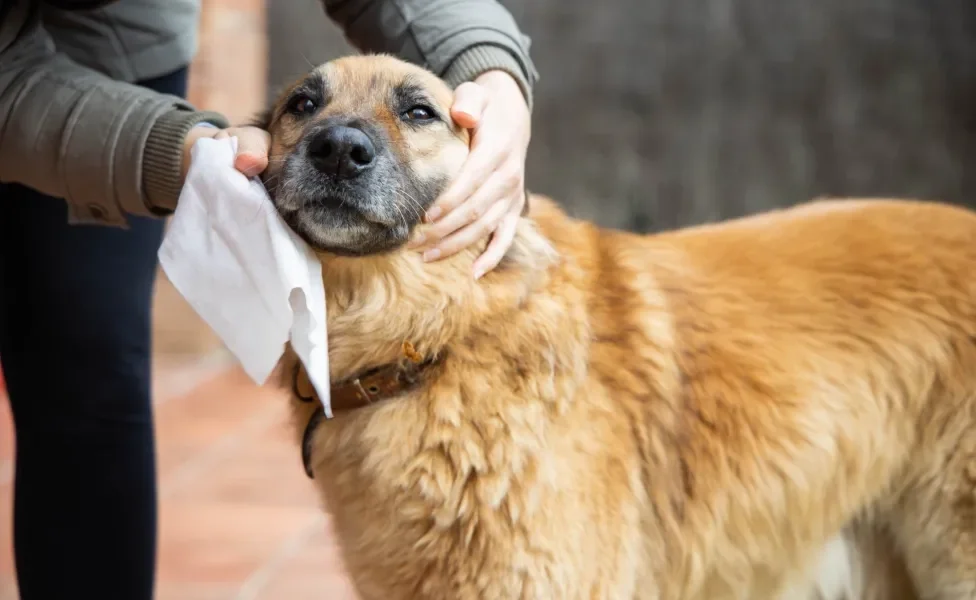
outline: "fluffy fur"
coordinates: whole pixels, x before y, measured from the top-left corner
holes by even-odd
[[[788,600],[813,598],[963,600],[976,595],[976,213],[942,204],[891,200],[821,200],[788,210],[647,237],[607,230],[567,217],[551,200],[535,195],[505,263],[476,282],[469,273],[479,247],[430,265],[402,246],[356,256],[322,250],[332,379],[337,382],[396,359],[403,341],[444,360],[423,386],[384,403],[345,413],[320,425],[314,436],[315,481],[333,517],[347,567],[362,599],[537,599]],[[393,132],[405,186],[450,179],[467,150],[448,125],[412,131],[389,117],[389,89],[406,76],[424,85],[446,115],[451,92],[430,74],[387,57],[344,58],[317,71],[347,82],[332,87],[337,107],[321,111],[347,111]],[[273,121],[274,165],[294,159],[310,123]],[[299,433],[316,407],[293,401]],[[284,385],[290,388],[296,362],[290,352],[283,361]],[[348,85],[351,75],[384,85]]]

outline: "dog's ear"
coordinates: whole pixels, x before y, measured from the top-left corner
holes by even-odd
[[[273,116],[273,110],[275,109],[269,107],[251,118],[245,125],[259,128],[266,131],[270,128]]]

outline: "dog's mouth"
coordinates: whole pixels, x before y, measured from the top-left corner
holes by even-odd
[[[390,185],[380,186],[368,179],[353,185],[337,185],[331,182],[317,181],[317,174],[307,172],[296,177],[284,176],[280,184],[271,192],[276,207],[287,224],[307,243],[315,250],[346,256],[365,256],[391,252],[406,243],[413,229],[420,220],[419,215],[407,212],[396,206],[396,188]]]
[[[376,210],[373,204],[368,202],[361,202],[342,194],[333,193],[311,198],[309,204],[320,208],[321,210],[334,212],[339,217],[344,217],[352,221],[361,220],[378,227],[392,229],[398,226],[411,226],[411,224],[399,223],[388,214],[381,211]]]

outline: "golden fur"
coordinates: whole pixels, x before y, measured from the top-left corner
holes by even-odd
[[[912,599],[949,600],[976,598],[976,213],[942,204],[891,200],[826,200],[743,219],[646,236],[608,230],[571,218],[545,197],[536,196],[503,265],[476,282],[469,273],[480,247],[430,265],[405,248],[357,257],[320,252],[326,293],[332,381],[395,360],[404,340],[424,354],[445,357],[428,384],[384,403],[341,414],[321,425],[314,435],[314,479],[334,520],[347,567],[363,599],[652,599],[675,600]],[[451,91],[433,76],[389,57],[348,57],[321,68],[337,89],[330,111],[354,110],[389,129],[396,148],[423,172],[453,176],[467,151],[464,134],[450,127],[408,132],[384,111],[379,83],[409,76],[422,82],[446,111]],[[286,155],[301,136],[301,127],[282,121],[271,125],[275,160]],[[299,433],[316,406],[293,401]],[[288,352],[281,369],[290,388],[296,359]]]

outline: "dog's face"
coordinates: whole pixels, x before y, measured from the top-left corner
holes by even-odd
[[[449,112],[454,93],[445,83],[428,71],[389,56],[353,56],[324,64],[285,91],[274,104],[264,124],[272,138],[269,167],[263,177],[279,212],[290,226],[315,249],[348,256],[358,256],[388,252],[404,244],[429,207],[458,171],[468,152],[468,133],[454,124]]]

